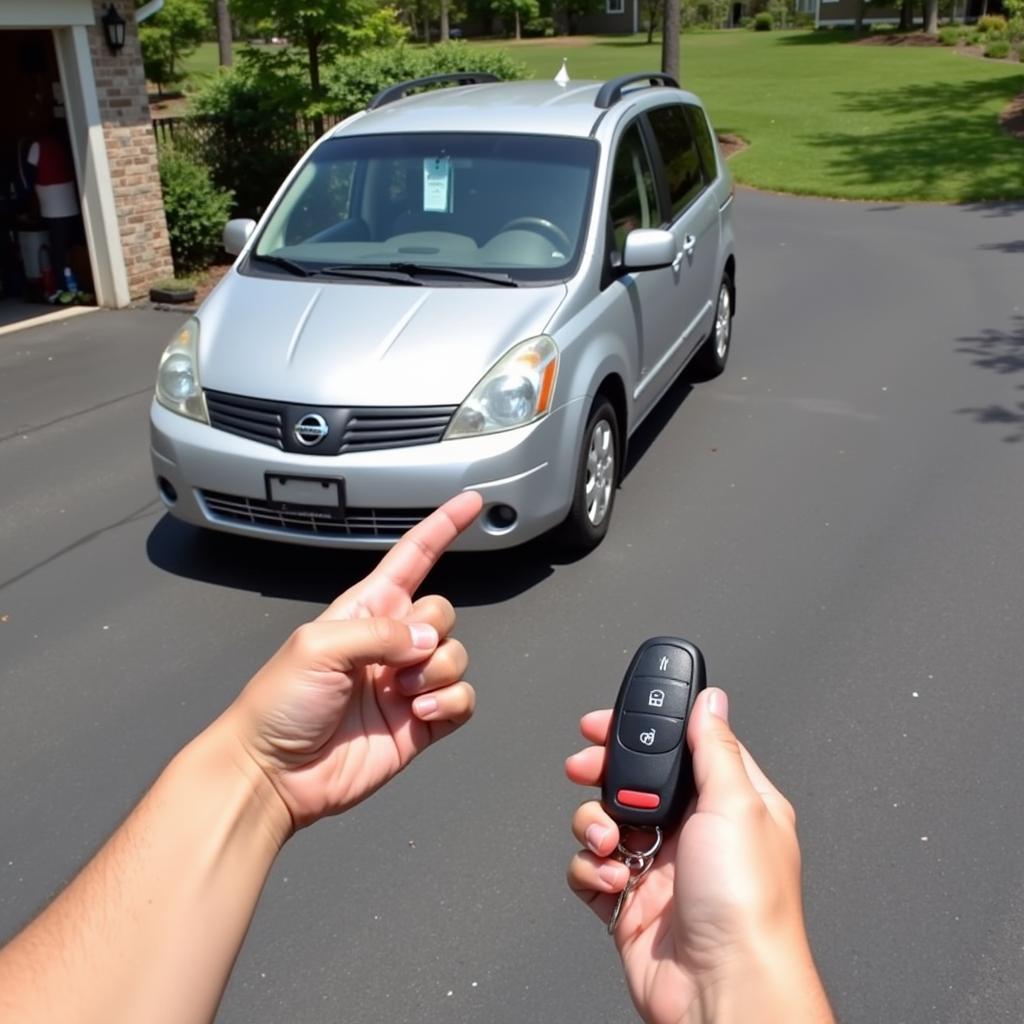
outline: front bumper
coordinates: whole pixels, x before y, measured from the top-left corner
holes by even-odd
[[[389,548],[402,532],[425,514],[462,490],[478,490],[484,498],[484,512],[453,545],[454,550],[493,550],[522,544],[561,522],[569,511],[586,408],[582,398],[554,411],[529,426],[495,434],[403,448],[325,456],[293,454],[219,430],[173,413],[153,400],[150,417],[152,464],[161,497],[170,514],[194,525],[273,540],[327,547],[377,549]],[[282,512],[267,501],[266,474],[274,474],[343,479],[347,514],[344,522],[327,523],[322,510]],[[498,504],[510,506],[518,515],[512,527],[499,527],[488,520],[488,509]]]

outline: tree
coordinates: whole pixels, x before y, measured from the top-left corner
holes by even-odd
[[[924,0],[924,32],[933,36],[938,36],[938,0]]]
[[[375,14],[373,0],[232,0],[232,9],[237,16],[258,21],[263,20],[271,22],[279,35],[283,36],[293,45],[301,46],[305,50],[315,131],[320,135],[325,127],[320,106],[324,93],[321,79],[321,68],[346,52],[350,52],[365,41],[359,34],[364,24]],[[386,16],[391,22],[395,21],[394,10],[388,9]]]
[[[439,34],[441,42],[447,41],[450,37],[449,14],[448,0],[440,0],[440,30]]]
[[[680,72],[680,58],[679,54],[680,36],[680,0],[664,0],[664,7],[662,21],[663,26],[662,51],[662,71],[670,75],[678,81]]]
[[[654,33],[657,27],[660,10],[662,6],[662,0],[642,0],[642,10],[647,32],[647,44],[652,45]]]
[[[226,67],[231,66],[233,61],[232,34],[231,20],[228,8],[228,0],[216,0],[216,18],[219,54],[219,64]]]
[[[537,0],[494,0],[492,5],[494,12],[500,16],[507,31],[509,23],[514,24],[514,35],[517,40],[522,38],[522,24],[531,21],[539,16],[539,5]]]
[[[159,13],[138,26],[146,78],[157,86],[158,94],[162,95],[166,86],[177,84],[185,77],[180,65],[181,60],[193,52],[212,27],[203,0],[167,0]]]

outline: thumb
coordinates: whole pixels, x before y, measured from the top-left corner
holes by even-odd
[[[438,645],[439,636],[435,627],[426,623],[403,623],[385,616],[352,620],[317,620],[301,626],[292,637],[293,656],[304,666],[317,670],[347,672],[373,663],[396,667],[411,665],[426,660]]]
[[[740,745],[728,723],[728,700],[724,690],[710,688],[698,695],[688,729],[688,740],[693,754],[693,774],[698,800],[698,810],[727,814],[757,796],[743,764]]]

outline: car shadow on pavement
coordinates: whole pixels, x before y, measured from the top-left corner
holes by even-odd
[[[630,439],[621,479],[625,479],[650,448],[684,402],[694,389],[694,384],[700,382],[694,370],[687,369],[668,389],[648,416]]]
[[[147,538],[147,555],[153,566],[175,575],[220,586],[255,592],[271,597],[325,604],[370,572],[384,552],[325,549],[238,536],[199,529],[164,514]],[[441,592],[458,607],[498,604],[518,596],[554,573],[556,565],[572,563],[580,556],[558,551],[554,542],[544,537],[509,551],[446,554],[420,590]]]

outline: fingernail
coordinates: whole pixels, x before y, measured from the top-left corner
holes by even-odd
[[[726,692],[720,689],[714,688],[709,691],[709,695],[708,708],[710,713],[728,723],[729,702]]]
[[[438,708],[438,700],[432,696],[425,696],[417,699],[413,705],[416,714],[420,717],[426,717],[434,713]]]
[[[416,693],[422,685],[424,677],[422,671],[417,668],[403,670],[396,675],[396,680],[401,691],[408,695]]]
[[[611,889],[617,890],[622,888],[624,881],[623,872],[627,870],[622,864],[618,864],[609,863],[601,866],[598,870],[598,874],[601,880]]]
[[[410,633],[414,647],[418,649],[432,649],[437,646],[438,640],[438,634],[436,629],[432,626],[428,624],[419,623],[409,624]]]
[[[594,853],[599,853],[601,846],[609,831],[608,827],[593,823],[586,828],[585,833],[585,839],[588,846]]]

